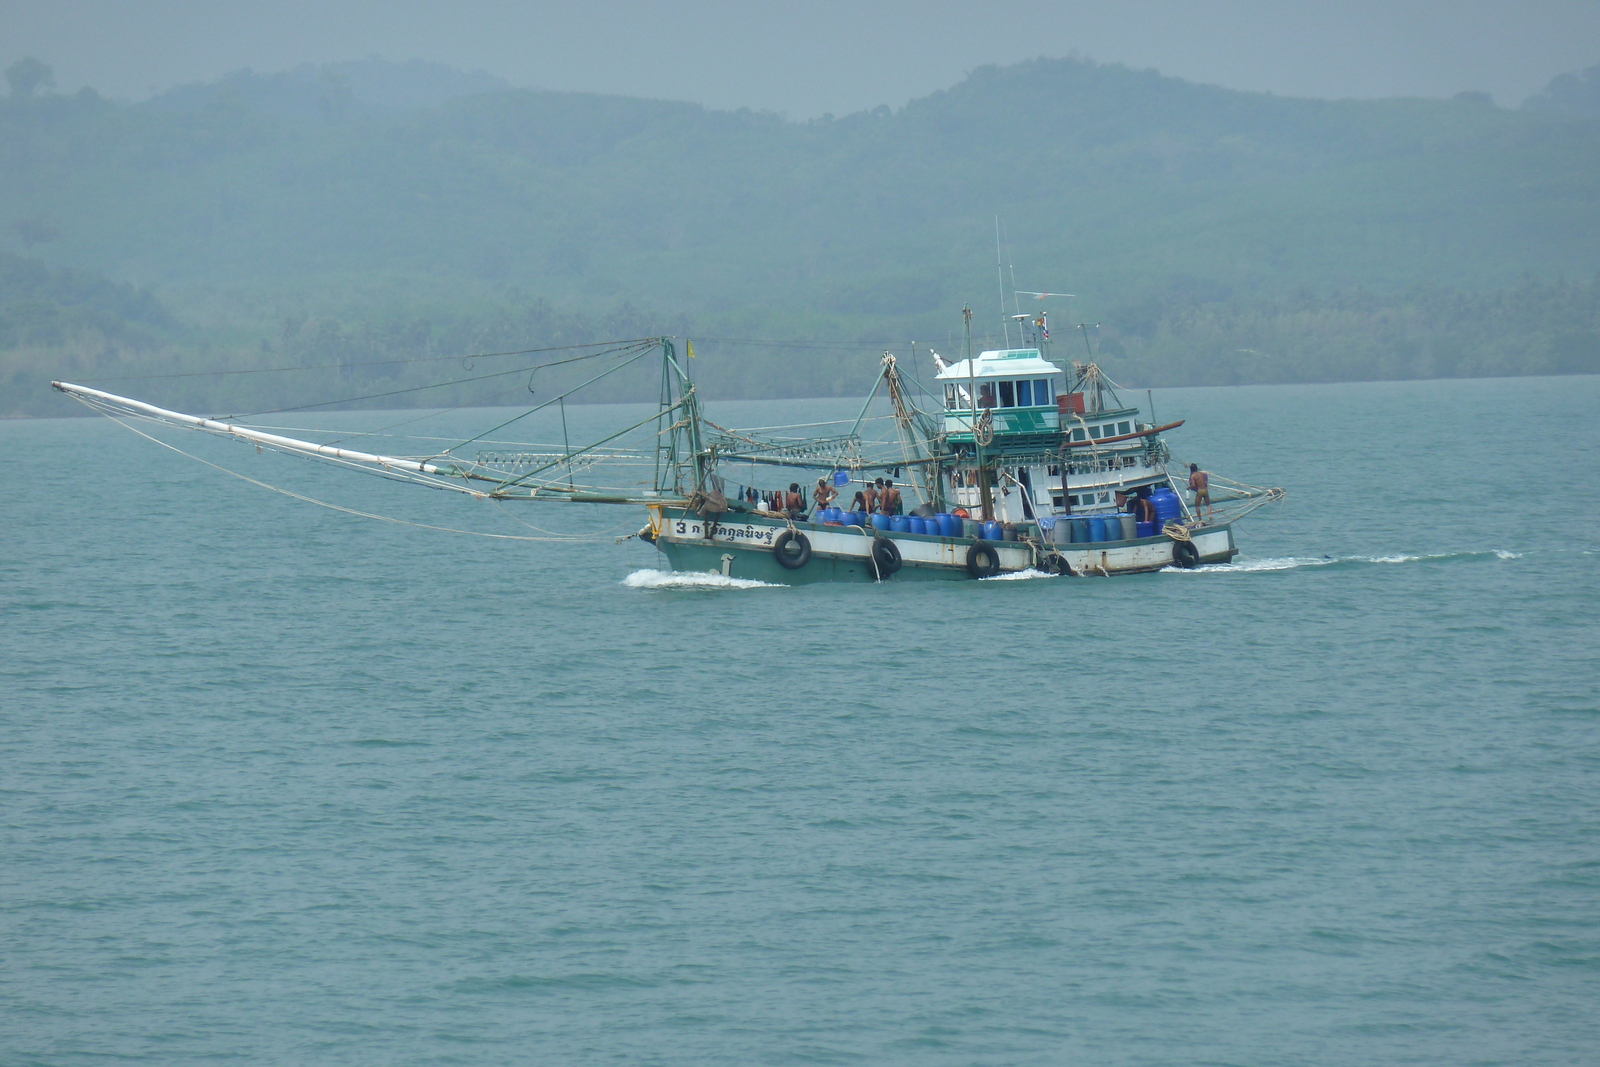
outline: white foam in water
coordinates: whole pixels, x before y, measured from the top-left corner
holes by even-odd
[[[1469,551],[1465,552],[1415,555],[1398,554],[1377,556],[1311,557],[1288,557],[1247,560],[1224,564],[1207,565],[1191,570],[1174,567],[1163,568],[1163,573],[1182,573],[1186,574],[1267,572],[1340,563],[1399,564],[1422,561],[1482,556],[1489,553]],[[1492,554],[1502,560],[1521,558],[1521,554],[1496,549]]]
[[[715,572],[682,572],[641,569],[630,574],[620,583],[630,588],[653,589],[729,589],[784,588],[781,584],[729,577]]]
[[[1057,576],[1031,568],[1020,571],[995,575],[979,580],[988,581],[1002,581],[1029,580],[1039,578],[1052,578]]]
[[[1223,564],[1214,564],[1192,569],[1186,569],[1170,566],[1163,569],[1163,573],[1199,574],[1204,573],[1247,573],[1277,571],[1309,566],[1318,566],[1330,564],[1341,561],[1331,558],[1284,557],[1247,560]]]

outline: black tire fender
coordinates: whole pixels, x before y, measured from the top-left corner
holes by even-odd
[[[1000,562],[997,549],[991,544],[981,540],[976,542],[969,548],[966,558],[966,568],[973,578],[985,578],[1000,573]]]
[[[773,555],[779,565],[789,570],[797,570],[807,565],[811,559],[812,551],[809,540],[803,533],[796,530],[784,530],[773,542]]]
[[[903,567],[903,559],[896,543],[888,538],[875,538],[871,550],[871,557],[880,578],[891,576]]]
[[[1174,564],[1183,569],[1194,569],[1199,565],[1200,557],[1197,547],[1190,541],[1175,541],[1172,554]]]

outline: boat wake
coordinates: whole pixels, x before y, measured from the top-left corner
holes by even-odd
[[[1376,556],[1308,557],[1284,557],[1242,560],[1226,564],[1208,565],[1191,570],[1174,567],[1165,567],[1161,573],[1202,574],[1271,572],[1307,567],[1316,567],[1340,564],[1353,565],[1379,565],[1491,557],[1501,560],[1521,559],[1520,553],[1497,549],[1490,551],[1470,551],[1411,555],[1399,554]]]
[[[1031,568],[1020,571],[1000,574],[980,579],[984,581],[1010,581],[1053,578],[1058,576]]]
[[[736,578],[712,572],[683,572],[642,569],[628,575],[621,584],[630,588],[647,589],[730,589],[787,588],[781,584]]]

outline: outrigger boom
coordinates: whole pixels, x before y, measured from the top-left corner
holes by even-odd
[[[135,415],[305,456],[316,457],[388,473],[401,473],[426,477],[410,479],[433,487],[504,499],[565,498],[572,502],[645,505],[663,503],[662,495],[652,492],[634,496],[594,493],[557,485],[532,487],[519,493],[507,488],[509,479],[454,460],[443,462],[430,458],[419,459],[365,452],[326,445],[159,407],[145,402],[70,382],[52,381],[52,387],[112,417],[122,414]],[[486,492],[456,484],[446,479],[493,483],[497,488]],[[568,463],[582,453],[568,453],[561,459]]]

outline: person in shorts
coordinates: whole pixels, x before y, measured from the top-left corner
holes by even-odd
[[[830,506],[837,496],[837,492],[830,486],[824,478],[819,478],[816,487],[812,493],[812,504],[817,511]]]
[[[1198,468],[1197,464],[1191,462],[1188,488],[1194,492],[1193,508],[1197,516],[1203,503],[1205,509],[1207,522],[1211,521],[1213,517],[1208,474]]]
[[[894,485],[892,480],[884,478],[879,504],[880,513],[889,516],[901,514],[901,493]]]

